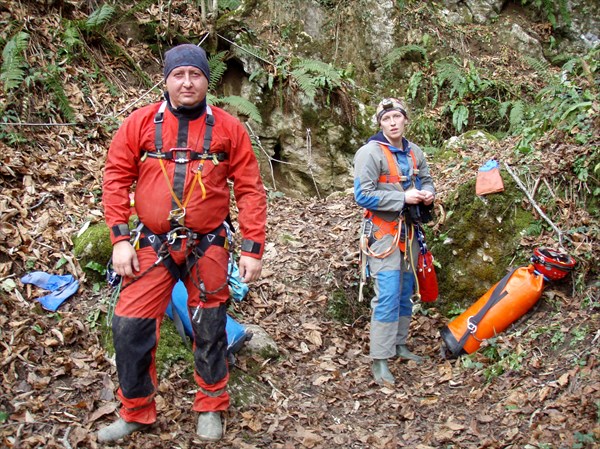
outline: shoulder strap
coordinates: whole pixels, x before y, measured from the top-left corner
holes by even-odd
[[[378,178],[380,183],[398,183],[403,182],[408,180],[408,177],[404,176],[400,176],[399,173],[395,157],[391,151],[387,146],[383,144],[379,144],[381,149],[385,156],[387,161],[390,174],[388,175],[382,175]],[[413,163],[413,178],[418,176],[419,172],[416,158],[412,149],[410,149],[409,152],[411,159]]]
[[[386,158],[390,175],[381,175],[379,178],[379,182],[384,183],[398,183],[404,180],[399,176],[399,173],[395,158],[390,149],[385,145],[379,144],[381,149],[383,153]]]
[[[212,129],[214,125],[215,121],[214,117],[212,113],[212,110],[208,104],[206,106],[206,128],[204,137],[203,150],[205,154],[209,153],[210,145],[212,137]]]
[[[155,145],[157,153],[162,151],[162,124],[164,120],[164,113],[166,109],[167,105],[167,101],[163,101],[158,110],[154,118],[155,128]]]

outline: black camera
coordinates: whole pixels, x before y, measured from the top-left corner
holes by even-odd
[[[410,223],[421,224],[427,223],[433,220],[433,202],[429,205],[420,204],[412,205],[412,204],[405,207],[404,213],[406,220],[410,222]]]

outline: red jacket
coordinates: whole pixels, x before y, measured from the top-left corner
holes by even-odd
[[[257,161],[248,135],[239,120],[219,108],[211,106],[215,122],[213,127],[210,153],[226,153],[228,158],[215,165],[210,158],[204,163],[201,179],[206,191],[206,198],[202,198],[203,193],[195,175],[201,161],[187,162],[186,167],[183,195],[179,200],[184,203],[192,184],[196,183],[191,197],[186,206],[184,225],[197,233],[207,233],[217,228],[230,213],[230,189],[227,181],[231,179],[236,203],[239,210],[238,220],[243,240],[255,244],[252,252],[241,251],[245,255],[260,258],[264,250],[266,219],[266,195],[261,179]],[[160,102],[142,108],[132,113],[123,123],[115,135],[108,152],[103,185],[103,203],[106,222],[111,231],[111,239],[113,243],[130,238],[114,230],[128,222],[130,214],[130,189],[135,183],[135,208],[141,222],[156,234],[164,234],[170,230],[169,213],[173,208],[171,191],[176,163],[172,161],[162,161],[169,177],[168,183],[157,158],[141,158],[144,151],[156,152],[154,118],[160,106]],[[201,153],[206,125],[206,111],[197,118],[176,115],[167,108],[164,113],[164,121],[162,125],[162,152],[167,152],[173,148],[185,146]],[[181,144],[187,135],[187,143]]]

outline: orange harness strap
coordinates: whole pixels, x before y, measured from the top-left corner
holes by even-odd
[[[380,183],[398,183],[406,181],[409,179],[407,176],[399,175],[398,166],[397,168],[396,160],[390,149],[386,145],[380,144],[382,151],[385,155],[390,173],[389,175],[382,175],[378,178]],[[417,176],[419,172],[416,159],[414,153],[411,149],[409,152],[413,163],[413,177]]]
[[[373,234],[375,238],[380,239],[384,237],[385,235],[390,234],[396,237],[399,231],[399,221],[395,221],[389,222],[376,215],[369,211],[365,211],[365,217],[371,220],[378,230]],[[405,243],[406,239],[403,241],[398,238],[398,246],[402,252],[405,252]],[[412,226],[408,226],[408,240],[411,240],[413,237],[414,230]]]
[[[375,238],[380,239],[386,235],[391,234],[394,238],[391,247],[380,253],[374,253],[370,248],[366,237],[361,238],[361,254],[364,253],[372,257],[383,258],[389,256],[394,251],[396,246],[400,249],[400,251],[406,254],[406,241],[412,241],[414,234],[414,230],[412,226],[407,226],[408,230],[404,241],[401,242],[399,226],[403,223],[401,219],[390,222],[386,221],[374,214],[369,210],[365,210],[364,216],[371,221],[379,229],[373,234]],[[381,175],[378,180],[381,183],[399,184],[410,179],[406,176],[400,176],[396,159],[389,148],[383,144],[379,144],[382,151],[386,158],[390,174],[388,175]],[[416,159],[414,153],[411,149],[409,152],[413,163],[413,178],[416,178],[419,172]],[[403,187],[399,186],[400,190]]]

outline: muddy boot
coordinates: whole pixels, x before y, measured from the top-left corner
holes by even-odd
[[[421,363],[423,359],[419,356],[413,353],[407,348],[406,343],[407,338],[409,333],[409,329],[411,318],[411,316],[400,316],[398,323],[398,330],[396,342],[396,355],[402,359],[411,360],[415,361],[417,364]]]
[[[220,412],[203,412],[199,414],[197,429],[197,434],[202,440],[209,441],[219,441],[223,435]]]
[[[376,382],[379,384],[387,383],[393,385],[394,385],[395,379],[389,369],[387,359],[373,359],[372,368],[372,372]]]
[[[114,442],[133,433],[133,432],[144,429],[150,426],[149,424],[145,424],[134,422],[127,422],[120,418],[111,424],[99,430],[97,436],[98,442],[103,443]]]

